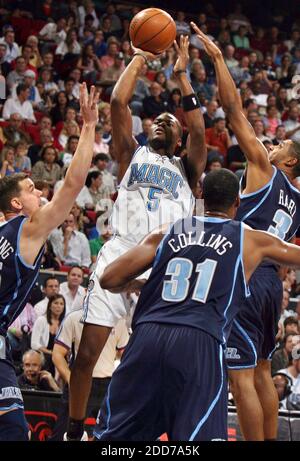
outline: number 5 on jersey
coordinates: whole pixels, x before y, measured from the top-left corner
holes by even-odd
[[[162,192],[162,189],[152,187],[151,189],[150,187],[148,194],[148,198],[147,207],[148,211],[156,211],[159,207]]]

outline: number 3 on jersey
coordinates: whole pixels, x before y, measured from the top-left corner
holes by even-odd
[[[180,302],[184,301],[188,293],[190,285],[190,280],[193,270],[193,263],[189,259],[183,258],[174,258],[168,264],[165,275],[170,275],[171,279],[167,281],[164,281],[162,295],[163,300],[173,302]],[[192,298],[194,300],[202,303],[206,302],[213,278],[216,269],[217,263],[215,260],[207,259],[203,262],[197,264],[195,272],[199,273],[196,282]]]
[[[292,218],[284,211],[282,209],[278,209],[275,214],[273,218],[273,222],[276,223],[276,226],[269,226],[268,231],[270,233],[278,237],[282,240],[285,240],[286,235],[290,228],[293,222]]]
[[[147,207],[148,211],[156,211],[159,207],[162,192],[162,189],[151,187],[149,190],[148,194],[148,198]]]

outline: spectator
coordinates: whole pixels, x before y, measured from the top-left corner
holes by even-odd
[[[103,185],[109,188],[109,190],[110,194],[114,194],[116,191],[114,179],[113,175],[107,170],[109,161],[109,157],[104,153],[100,153],[95,156],[94,161],[94,168],[99,171],[101,172]]]
[[[300,130],[299,113],[299,109],[298,107],[294,107],[289,110],[289,114],[288,118],[284,123],[285,128],[286,132],[286,137],[287,139],[291,139],[293,141],[300,142]]]
[[[242,81],[245,82],[250,82],[252,79],[249,68],[249,60],[248,56],[243,56],[240,61],[239,65],[236,67],[232,67],[231,69],[231,73],[234,79],[238,86]]]
[[[59,91],[55,96],[55,100],[54,98],[55,103],[54,107],[51,110],[50,114],[52,121],[53,125],[57,125],[56,124],[61,121],[64,121],[66,113],[67,105],[68,102],[67,97],[65,91]]]
[[[231,45],[227,45],[225,48],[224,55],[224,59],[227,66],[230,70],[231,70],[239,65],[239,61],[234,58],[235,50],[235,48]]]
[[[43,300],[42,300],[36,304],[35,304],[34,308],[37,317],[41,316],[45,314],[47,310],[47,306],[51,297],[59,293],[60,285],[59,281],[56,277],[50,276],[49,277],[45,279],[43,286],[43,292],[45,296]]]
[[[288,367],[291,362],[292,358],[292,351],[299,339],[297,334],[293,333],[289,333],[291,334],[286,334],[284,338],[282,347],[273,354],[271,365],[271,369],[272,375],[281,369]]]
[[[192,79],[191,81],[193,89],[194,89],[195,93],[200,94],[198,93],[203,93],[205,97],[208,101],[211,101],[215,93],[215,89],[213,85],[209,84],[207,81],[206,71],[204,69],[200,68],[194,68],[192,75],[191,74]]]
[[[61,42],[65,41],[66,37],[67,23],[66,18],[62,17],[58,18],[57,22],[49,22],[41,29],[39,33],[39,37],[42,42],[47,45],[57,45]],[[43,46],[43,49],[49,49],[49,46]]]
[[[242,25],[238,27],[238,34],[233,36],[233,42],[236,48],[245,49],[245,50],[249,50],[250,48],[249,38],[247,36],[248,31],[246,26]]]
[[[65,149],[67,145],[68,141],[71,136],[76,136],[79,138],[80,133],[80,129],[79,126],[76,121],[72,120],[64,122],[62,130],[58,138],[58,141],[61,146]]]
[[[17,166],[15,156],[15,150],[13,146],[6,145],[2,150],[1,155],[1,170],[0,175],[1,177],[8,176],[12,175],[21,171]]]
[[[7,120],[10,118],[11,114],[15,113],[19,113],[24,120],[30,122],[37,122],[33,112],[32,104],[28,100],[30,93],[29,87],[21,82],[16,89],[17,98],[11,98],[7,99],[4,105],[3,110],[3,118]]]
[[[25,141],[20,141],[16,143],[15,147],[16,165],[18,169],[22,172],[29,174],[31,173],[31,161],[27,154],[28,152],[28,145]]]
[[[66,306],[66,315],[72,311],[76,310],[81,309],[83,305],[83,301],[86,293],[86,291],[82,285],[83,281],[83,271],[81,267],[77,266],[72,266],[69,271],[66,282],[61,283],[60,288],[60,294],[65,298]]]
[[[184,35],[190,35],[191,33],[191,31],[189,23],[185,21],[185,13],[182,11],[178,11],[177,14],[175,23],[176,25],[176,32],[177,36]]]
[[[0,43],[4,43],[6,46],[6,54],[4,58],[4,61],[9,63],[9,64],[13,62],[19,55],[20,57],[20,50],[18,44],[14,41],[15,39],[15,34],[12,28],[5,30],[4,37],[0,38]]]
[[[81,58],[80,57],[78,61],[77,66],[82,72],[83,79],[88,81],[94,84],[96,82],[98,75],[102,69],[100,61],[96,53],[95,55],[93,44],[89,43],[84,46]]]
[[[269,141],[271,140],[265,135],[265,130],[263,122],[261,120],[257,119],[254,123],[253,126],[255,133],[256,137],[262,142]]]
[[[67,100],[67,106],[72,108],[76,111],[79,111],[80,108],[78,99],[76,99],[73,93],[74,85],[75,85],[75,81],[72,77],[68,77],[64,82],[64,89]]]
[[[293,333],[299,335],[299,325],[298,321],[294,316],[292,317],[290,316],[285,319],[283,323],[285,335],[287,335]]]
[[[89,242],[91,253],[92,264],[95,264],[97,259],[98,254],[104,244],[112,237],[112,233],[110,228],[108,219],[103,215],[98,218],[97,220],[96,227],[99,234],[100,235],[96,238],[89,241]]]
[[[88,188],[93,201],[94,206],[96,207],[100,207],[101,210],[103,208],[102,207],[101,203],[103,199],[110,199],[110,192],[109,187],[105,186],[103,183],[102,178],[102,174],[98,171],[90,171],[88,174],[86,181],[86,185]]]
[[[294,74],[294,67],[292,63],[292,59],[290,53],[286,53],[282,56],[281,61],[281,66],[276,68],[276,77],[280,84],[281,85],[285,87],[290,83]]]
[[[209,153],[209,157],[214,156],[216,152],[222,155],[223,159],[226,160],[227,152],[228,149],[231,145],[231,140],[228,131],[226,127],[225,120],[221,118],[215,118],[213,127],[205,130],[206,143]]]
[[[75,357],[78,350],[82,332],[83,325],[79,322],[82,315],[81,309],[71,313],[64,321],[61,329],[55,341],[53,352],[53,360],[61,376],[66,384],[64,389],[60,411],[57,423],[53,431],[53,435],[51,440],[63,440],[63,435],[67,428],[68,414],[68,387],[70,380],[70,364],[68,359],[71,351],[75,350]],[[112,374],[115,368],[115,359],[120,356],[129,339],[127,328],[124,320],[120,320],[110,334],[104,348],[97,361],[92,374],[92,387],[89,396],[87,407],[86,416],[96,418],[99,407],[99,400],[103,399],[108,388]]]
[[[45,247],[41,263],[41,268],[44,269],[58,271],[60,268],[60,262],[56,257],[53,250],[51,243],[47,240],[45,244]],[[44,312],[46,312],[46,308],[47,306],[45,303],[45,308]],[[38,188],[37,185],[36,188]]]
[[[299,349],[297,353],[289,366],[283,369],[279,370],[280,373],[285,373],[292,381],[292,393],[288,397],[283,408],[290,410],[295,410],[300,411],[300,362]]]
[[[61,167],[56,163],[58,159],[58,155],[56,150],[52,145],[46,146],[42,150],[41,155],[41,159],[36,163],[32,169],[32,180],[42,180],[46,181],[50,186],[54,187],[55,183],[61,178]]]
[[[275,134],[275,138],[272,139],[273,146],[274,145],[278,145],[286,139],[286,130],[284,125],[280,124],[279,124],[276,129]]]
[[[289,309],[290,295],[289,291],[287,289],[283,289],[283,295],[281,309],[281,314],[280,321],[282,324],[284,320],[288,317],[295,316],[295,312],[294,311]]]
[[[100,58],[106,54],[107,49],[107,45],[104,40],[104,35],[102,30],[96,30],[94,37],[93,45],[94,51],[98,58]]]
[[[66,60],[69,59],[73,59],[80,56],[81,50],[81,46],[78,41],[77,31],[74,29],[69,29],[65,40],[60,42],[55,51],[55,54]]]
[[[51,97],[52,97],[57,93],[58,89],[58,85],[54,82],[53,77],[53,72],[51,68],[48,68],[44,67],[40,69],[39,76],[39,82],[43,84],[46,93]]]
[[[38,317],[33,326],[31,338],[31,348],[44,353],[45,357],[45,369],[51,373],[54,378],[55,374],[55,369],[52,360],[52,352],[54,344],[54,340],[66,312],[66,305],[64,297],[60,294],[55,294],[50,298],[47,306],[46,315]]]
[[[10,114],[9,121],[7,122],[9,122],[7,126],[3,128],[3,134],[7,143],[11,145],[15,146],[17,142],[22,141],[27,143],[31,143],[31,139],[28,133],[26,132],[21,128],[23,120],[21,116],[18,112],[15,112]]]
[[[28,100],[31,102],[34,109],[37,110],[38,106],[41,102],[41,98],[38,90],[36,86],[35,85],[35,72],[29,69],[25,71],[24,76],[24,81],[25,85],[27,85],[29,89],[29,96]],[[16,92],[17,84],[15,84],[12,88],[12,89],[11,93],[13,98],[16,98]]]
[[[8,330],[8,337],[9,341],[12,351],[14,362],[22,362],[22,355],[30,346],[30,335],[34,324],[37,317],[35,311],[33,307],[30,303],[27,303],[24,310],[22,312],[12,323]]]
[[[110,67],[114,64],[116,55],[117,55],[119,51],[118,47],[118,43],[114,42],[116,41],[112,41],[108,44],[107,48],[107,52],[106,53],[100,60],[102,70],[104,70]]]
[[[78,135],[70,135],[67,141],[65,152],[63,152],[62,157],[62,162],[63,160],[64,167],[68,167],[70,164],[75,153],[76,149],[78,145],[79,137]]]
[[[147,145],[148,141],[148,137],[151,131],[152,123],[153,123],[151,119],[149,118],[144,118],[142,122],[143,131],[135,137],[140,146],[144,146]]]
[[[160,114],[168,110],[168,102],[164,98],[162,94],[163,92],[161,85],[154,81],[150,86],[150,96],[144,98],[143,103],[143,109],[146,116],[151,118],[155,118]]]
[[[45,363],[45,357],[43,353],[39,351],[31,350],[27,350],[23,355],[23,374],[19,376],[18,383],[21,389],[25,389],[45,391],[52,391],[59,392],[60,389],[55,380],[49,371],[42,369]]]
[[[7,47],[6,43],[1,43],[0,41],[0,69],[1,75],[3,75],[6,79],[9,73],[10,73],[11,67],[10,62],[9,64],[6,60],[5,62],[5,58]]]
[[[70,213],[70,214],[59,229],[54,230],[50,235],[49,239],[52,244],[54,251],[56,255],[64,265],[72,266],[75,265],[86,268],[89,268],[91,262],[89,244],[87,238],[83,233],[76,230],[75,227],[75,222],[74,215]]]
[[[121,75],[124,70],[125,66],[124,61],[124,53],[120,52],[115,56],[113,65],[103,70],[101,77],[100,83],[104,86],[109,87],[105,90],[105,94],[110,95],[113,88],[113,87]]]
[[[116,12],[116,8],[114,4],[109,2],[106,8],[106,13],[102,15],[101,19],[100,20],[100,28],[103,24],[103,21],[108,18],[110,19],[111,25],[111,29],[113,32],[120,31],[122,28],[121,21],[119,17],[115,14]]]
[[[20,56],[16,59],[16,65],[15,70],[12,70],[8,75],[6,81],[6,83],[10,91],[11,91],[14,86],[16,86],[21,83],[24,83],[24,80],[26,68],[26,63],[24,57]],[[11,96],[15,96],[15,94]]]
[[[103,133],[103,129],[101,125],[97,125],[95,131],[94,153],[95,155],[101,153],[108,154],[109,150],[108,144],[104,142],[102,137]]]
[[[275,105],[268,105],[266,111],[267,111],[266,115],[263,119],[263,122],[265,129],[266,134],[269,138],[273,138],[276,133],[277,128],[281,123],[280,117],[279,119],[278,116],[278,111]]]

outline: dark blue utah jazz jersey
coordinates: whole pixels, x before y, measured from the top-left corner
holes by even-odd
[[[243,221],[254,229],[267,231],[285,241],[289,241],[295,234],[300,224],[300,192],[290,182],[283,172],[273,166],[274,172],[272,179],[261,189],[253,193],[240,195],[241,203],[236,216],[236,220]]]
[[[244,227],[242,223],[225,219],[206,217],[192,217],[177,221],[163,239],[158,249],[152,271],[148,281],[141,292],[133,320],[133,326],[147,322],[169,324],[184,325],[202,330],[213,336],[221,343],[225,343],[229,333],[232,321],[242,300],[249,294],[244,275],[242,258]]]
[[[28,265],[23,261],[19,251],[19,241],[23,225],[27,218],[24,216],[17,216],[0,226],[0,335],[5,335],[10,324],[19,316],[27,301],[31,290],[38,276],[43,249],[39,253],[33,266]]]

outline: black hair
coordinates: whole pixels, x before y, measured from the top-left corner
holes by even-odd
[[[98,161],[102,160],[103,161],[109,162],[109,158],[107,154],[103,153],[101,153],[97,154],[94,158],[94,163],[95,165]]]
[[[50,280],[54,280],[58,281],[58,279],[54,276],[50,276],[46,278],[43,283],[43,288],[45,289],[47,286],[48,281]]]
[[[101,177],[101,173],[99,171],[95,170],[96,171],[90,171],[87,176],[85,185],[89,188],[90,187],[92,183],[92,179],[97,179],[100,175]]]
[[[53,302],[58,299],[63,299],[64,303],[64,309],[60,316],[59,317],[59,323],[61,323],[65,315],[66,311],[66,302],[64,296],[60,294],[56,294],[52,296],[49,299],[47,307],[46,316],[48,324],[50,325],[52,324],[51,319],[51,311],[50,309]]]
[[[25,83],[22,83],[18,84],[18,85],[16,89],[16,94],[19,96],[21,92],[27,90],[29,88],[28,85],[24,84]]]
[[[206,176],[203,182],[203,197],[206,210],[215,211],[227,211],[235,202],[238,196],[239,192],[239,184],[237,176],[232,172],[226,169],[222,169],[210,172]]]
[[[284,329],[288,325],[296,324],[298,327],[298,321],[295,317],[291,316],[290,316],[286,318],[283,323]]]
[[[75,265],[71,267],[70,268],[68,272],[69,275],[71,271],[75,268],[80,269],[82,272],[82,276],[84,273],[84,271],[82,267],[78,265]]]
[[[15,197],[19,196],[21,191],[20,186],[20,182],[29,177],[26,173],[18,173],[13,175],[4,177],[0,179],[0,211],[4,212],[11,211],[11,200]]]
[[[291,332],[291,333],[286,334],[283,339],[284,346],[285,344],[286,346],[287,339],[291,336],[298,336],[297,333],[295,333]]]

